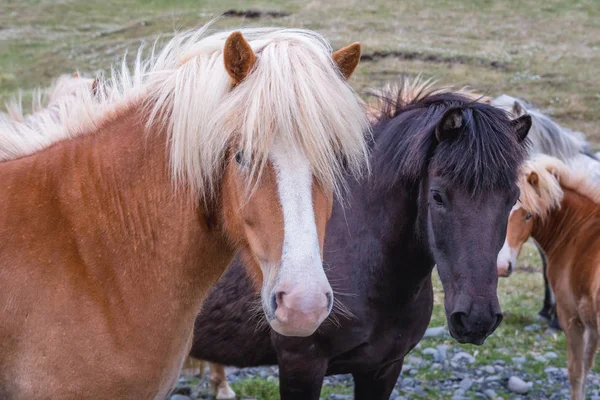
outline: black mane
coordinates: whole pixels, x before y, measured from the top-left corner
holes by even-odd
[[[519,167],[526,155],[526,147],[518,142],[516,131],[506,112],[490,105],[476,101],[456,92],[449,92],[426,88],[417,93],[407,102],[402,100],[411,88],[404,84],[394,93],[380,94],[381,112],[373,127],[375,143],[373,164],[375,173],[382,174],[377,178],[386,184],[393,186],[401,180],[411,184],[417,184],[427,172],[427,168],[431,167],[435,173],[450,179],[451,184],[466,188],[474,193],[483,193],[490,190],[510,188],[516,181]],[[457,137],[439,142],[436,137],[436,130],[447,111],[453,109],[459,111],[465,123],[462,131]]]

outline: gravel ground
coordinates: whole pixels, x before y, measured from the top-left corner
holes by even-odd
[[[393,400],[424,399],[450,399],[454,400],[473,399],[569,399],[569,386],[566,366],[560,356],[552,348],[553,336],[562,334],[547,330],[544,324],[540,322],[525,327],[521,334],[534,335],[539,342],[547,342],[544,353],[533,353],[519,354],[508,348],[495,348],[495,354],[501,354],[501,358],[492,360],[483,358],[474,346],[470,351],[465,351],[465,347],[455,345],[444,327],[434,327],[429,329],[426,336],[417,347],[406,357],[404,367],[391,398]],[[234,388],[249,381],[264,380],[267,385],[277,383],[278,367],[241,368],[227,368],[228,378]],[[172,400],[211,399],[210,388],[205,379],[182,377],[176,392],[181,395],[172,396]],[[323,399],[338,400],[351,399],[352,377],[348,375],[340,375],[325,378],[324,388],[330,387]],[[588,399],[600,400],[600,374],[592,372],[588,377],[587,392]],[[257,393],[241,399],[270,399],[270,397]]]

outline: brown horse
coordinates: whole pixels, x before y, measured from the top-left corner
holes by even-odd
[[[584,399],[586,377],[593,364],[596,353],[600,323],[600,186],[590,181],[584,174],[571,170],[559,160],[546,156],[538,156],[526,164],[519,182],[521,193],[520,200],[510,214],[506,242],[517,255],[523,244],[531,235],[547,254],[547,273],[549,282],[555,294],[558,316],[566,336],[568,348],[568,370],[571,387],[571,399]]]
[[[307,336],[328,316],[334,299],[322,267],[321,254],[325,225],[332,209],[332,195],[343,187],[342,174],[362,172],[367,152],[364,137],[366,121],[361,103],[346,82],[359,61],[360,49],[357,43],[332,54],[328,44],[315,32],[283,29],[251,29],[236,33],[222,32],[207,37],[205,28],[176,36],[152,61],[137,61],[134,75],[125,68],[109,82],[101,82],[97,92],[63,97],[59,102],[60,117],[37,127],[0,117],[0,150],[13,157],[0,165],[0,325],[0,397],[17,399],[48,398],[164,398],[172,387],[191,344],[193,322],[208,291],[240,250],[256,285],[261,285],[264,313],[273,328],[284,335]]]

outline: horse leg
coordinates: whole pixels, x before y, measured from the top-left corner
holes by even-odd
[[[598,345],[598,332],[594,329],[586,328],[584,338],[585,342],[584,359],[584,367],[585,369],[584,374],[585,379],[592,367],[593,368]]]
[[[319,400],[321,389],[328,365],[327,359],[308,360],[299,356],[295,356],[296,360],[287,358],[279,354],[279,366],[280,400]]]
[[[542,262],[542,271],[544,282],[544,295],[543,306],[538,315],[547,320],[551,322],[552,318],[553,310],[555,309],[555,305],[553,300],[554,296],[550,287],[547,275],[547,258],[543,250],[535,240],[534,243],[539,252]]]
[[[584,328],[581,322],[577,317],[571,318],[569,313],[559,307],[559,316],[563,321],[567,321],[564,331],[567,343],[568,351],[568,372],[571,388],[571,400],[584,400],[585,371],[584,358],[585,351]]]
[[[209,379],[213,388],[217,400],[232,400],[236,399],[236,394],[231,388],[228,384],[224,368],[221,364],[209,363],[210,369],[210,377]]]
[[[399,360],[387,365],[383,368],[373,372],[359,373],[353,373],[355,388],[355,400],[385,400],[389,399],[402,369],[403,361]]]

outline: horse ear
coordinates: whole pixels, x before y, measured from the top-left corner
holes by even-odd
[[[539,189],[539,178],[538,174],[534,171],[531,171],[527,177],[527,180],[530,185],[533,186],[536,191],[540,190]]]
[[[516,132],[518,142],[521,143],[524,141],[528,134],[532,124],[532,120],[530,115],[524,114],[518,118],[511,121],[512,124]]]
[[[463,115],[460,109],[455,108],[447,111],[442,118],[440,122],[436,128],[436,137],[439,142],[457,137],[462,131],[465,123]]]
[[[241,32],[238,31],[231,34],[226,41],[224,48],[224,62],[226,70],[236,85],[245,79],[255,64],[257,59],[249,43],[246,41]]]
[[[525,109],[522,104],[518,101],[515,100],[513,106],[512,111],[512,115],[513,113],[514,117],[519,117],[525,114],[526,113]]]
[[[361,52],[361,48],[360,43],[356,42],[352,44],[335,51],[332,55],[333,60],[338,67],[343,76],[347,79],[352,75],[360,60]]]
[[[79,78],[80,76],[78,71],[76,71],[72,74],[72,78]]]

